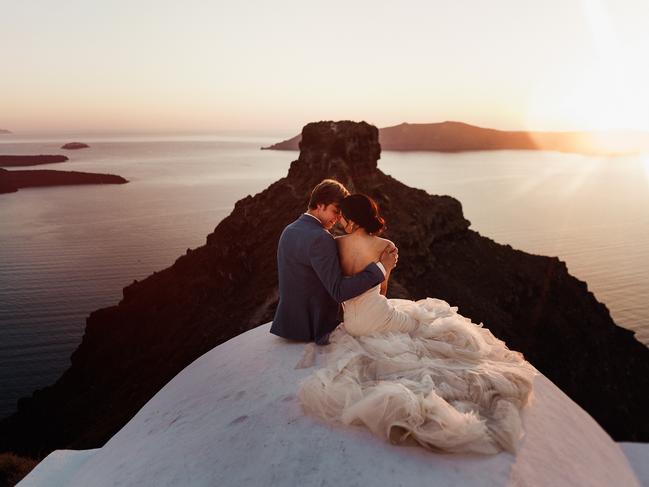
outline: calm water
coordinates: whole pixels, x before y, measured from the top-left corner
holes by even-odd
[[[48,168],[121,174],[131,182],[125,185],[64,187],[21,189],[18,193],[0,195],[0,417],[13,411],[16,399],[56,380],[69,363],[69,355],[80,342],[88,313],[96,309],[118,303],[123,286],[172,264],[186,249],[203,245],[206,237],[241,197],[258,192],[287,173],[289,163],[298,156],[295,152],[260,151],[258,147],[281,139],[209,137],[105,138],[82,137],[92,148],[68,153],[71,160]],[[438,194],[449,194],[459,199],[473,228],[496,240],[533,253],[561,256],[573,274],[586,281],[600,300],[607,304],[618,324],[640,331],[640,339],[649,344],[649,210],[649,157],[599,158],[541,152],[505,151],[454,154],[384,152],[378,167],[405,183]],[[60,144],[80,137],[50,139],[0,139],[0,154],[61,153]]]

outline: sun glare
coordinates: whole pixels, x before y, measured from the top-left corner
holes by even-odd
[[[638,62],[636,45],[621,41],[623,33],[616,30],[617,26],[607,10],[607,5],[600,0],[581,0],[581,17],[586,26],[592,53],[548,65],[546,81],[535,86],[529,99],[525,125],[528,130],[536,130],[535,121],[548,120],[548,126],[542,130],[583,132],[569,140],[565,138],[566,144],[588,151],[614,153],[647,148],[647,141],[638,140],[637,135],[621,133],[628,130],[649,131],[649,93],[644,87],[649,80],[649,67]],[[552,137],[541,135],[537,142],[539,146]]]

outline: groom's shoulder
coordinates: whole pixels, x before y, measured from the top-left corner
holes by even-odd
[[[287,225],[286,226],[283,231],[283,235],[297,234],[302,234],[309,233],[312,229],[313,225],[308,225],[309,222],[304,221],[303,217],[298,217],[297,219]]]
[[[297,219],[290,223],[285,227],[284,232],[291,231],[297,231],[305,229],[306,227],[303,220],[299,216]]]
[[[302,214],[295,220],[291,223],[286,226],[285,229],[294,229],[320,233],[326,231],[313,217]]]
[[[311,217],[304,217],[303,215],[285,227],[282,233],[282,239],[291,238],[289,239],[298,238],[301,240],[306,240],[311,241],[319,238],[326,237],[333,239],[332,235],[320,225],[311,221]]]

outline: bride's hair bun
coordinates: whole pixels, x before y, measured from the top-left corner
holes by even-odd
[[[385,230],[385,220],[380,216],[378,207],[375,201],[370,197],[364,194],[357,193],[346,197],[340,202],[340,207],[342,214],[345,218],[354,222],[371,234],[377,235],[381,233]]]

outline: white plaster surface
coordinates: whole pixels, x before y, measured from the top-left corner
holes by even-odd
[[[18,486],[221,486],[419,486],[641,486],[622,449],[626,450],[646,484],[649,444],[616,444],[590,416],[542,375],[537,376],[533,401],[522,413],[526,434],[515,456],[507,453],[490,456],[433,453],[418,447],[395,446],[378,439],[361,427],[330,426],[304,415],[296,399],[296,391],[300,380],[312,372],[313,368],[294,369],[305,351],[305,344],[288,342],[269,334],[269,323],[236,337],[205,354],[183,370],[151,399],[123,428],[100,449],[84,451],[58,450],[48,455]],[[317,355],[315,368],[323,358]]]
[[[639,480],[641,485],[644,487],[649,487],[649,443],[644,443],[620,442],[619,445],[625,453]]]

